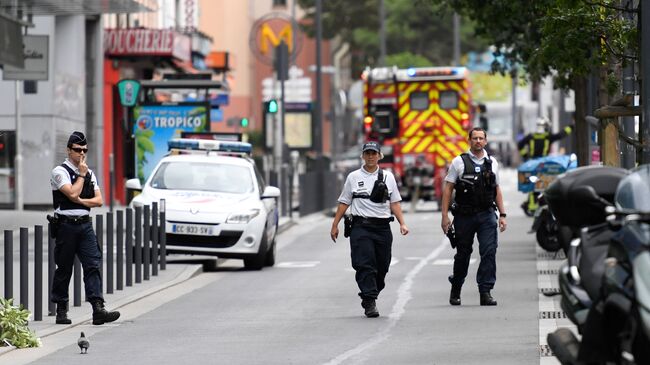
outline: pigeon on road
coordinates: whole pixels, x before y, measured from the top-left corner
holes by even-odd
[[[82,354],[87,353],[87,350],[89,346],[89,342],[86,338],[83,331],[82,333],[81,331],[81,335],[77,342],[78,346],[80,347],[81,353]]]

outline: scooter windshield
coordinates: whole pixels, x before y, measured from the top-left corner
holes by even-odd
[[[622,179],[618,185],[615,195],[615,202],[617,209],[650,213],[650,165],[643,165],[633,169],[629,175]]]

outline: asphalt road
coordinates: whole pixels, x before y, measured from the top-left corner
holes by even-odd
[[[478,262],[473,261],[462,295],[463,306],[453,308],[448,304],[449,282],[453,253],[440,229],[440,213],[432,211],[435,205],[421,204],[418,212],[405,214],[411,233],[407,236],[399,235],[398,227],[394,224],[393,262],[378,303],[380,318],[370,319],[363,316],[353,271],[350,266],[349,243],[341,237],[335,245],[329,239],[330,216],[311,216],[280,235],[277,266],[260,271],[245,271],[240,261],[231,260],[178,286],[155,294],[124,308],[124,320],[105,326],[82,325],[59,333],[47,340],[70,344],[38,360],[33,364],[161,364],[166,363],[253,364],[540,364],[538,285],[534,236],[526,234],[531,221],[520,213],[518,206],[523,197],[512,183],[504,186],[509,216],[509,228],[500,238],[497,260],[497,283],[493,293],[499,304],[495,307],[481,307],[475,281]],[[91,343],[87,355],[80,355],[75,341],[83,330]],[[479,260],[476,248],[473,257]]]

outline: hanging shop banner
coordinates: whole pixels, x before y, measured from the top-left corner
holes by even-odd
[[[181,105],[143,105],[134,107],[135,164],[137,176],[143,184],[156,165],[168,152],[168,140],[181,137],[181,132],[209,132],[209,104]]]
[[[5,65],[3,75],[3,80],[49,80],[48,68],[49,62],[49,35],[24,35],[23,38],[24,45],[23,52],[24,67],[17,67],[9,65]]]

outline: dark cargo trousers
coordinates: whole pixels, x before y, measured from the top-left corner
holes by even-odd
[[[69,298],[68,288],[72,273],[75,255],[78,256],[83,268],[83,274],[86,300],[90,302],[98,300],[103,301],[100,265],[102,258],[102,254],[99,248],[96,236],[91,222],[81,223],[82,224],[66,223],[61,223],[57,231],[56,244],[54,250],[54,259],[57,267],[54,276],[52,286],[52,302],[68,302]]]
[[[362,299],[377,299],[379,293],[385,286],[385,278],[390,266],[392,242],[393,239],[389,224],[368,225],[354,223],[350,236],[351,256],[352,265],[356,273],[355,278],[360,290],[359,295]]]
[[[496,254],[498,243],[498,238],[497,231],[498,225],[496,215],[494,209],[489,209],[470,215],[456,215],[454,218],[454,226],[458,240],[457,247],[457,252],[454,257],[453,276],[450,280],[454,286],[462,286],[467,275],[471,256],[473,249],[474,236],[476,235],[479,245],[480,262],[476,276],[479,292],[483,293],[488,292],[493,288],[496,280]]]

